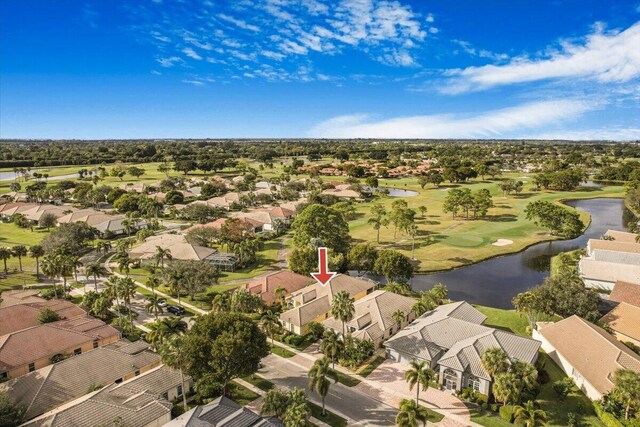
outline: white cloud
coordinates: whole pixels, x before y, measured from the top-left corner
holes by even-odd
[[[488,137],[525,136],[527,132],[550,125],[562,123],[576,118],[588,111],[598,108],[596,104],[578,100],[560,100],[558,101],[541,101],[469,116],[446,114],[400,117],[376,121],[368,114],[359,114],[340,116],[325,121],[312,128],[307,134],[312,137],[349,138],[480,138]]]
[[[163,58],[157,58],[156,61],[163,67],[168,68],[172,67],[177,64],[182,63],[185,61],[181,58],[176,56],[171,56],[173,57]]]
[[[431,13],[430,13],[426,16],[425,21],[428,23],[433,23],[435,20],[434,15]]]
[[[184,48],[182,51],[185,55],[193,59],[197,60],[201,60],[203,58],[199,54],[194,51],[194,49],[187,47],[188,48]]]
[[[235,18],[231,16],[222,13],[217,15],[217,17],[225,21],[233,24],[240,28],[251,31],[255,32],[259,32],[260,28],[256,25],[250,24],[243,20]]]
[[[451,70],[446,74],[452,79],[441,89],[442,93],[455,94],[498,86],[549,79],[570,78],[587,78],[603,83],[626,82],[640,75],[640,22],[621,32],[604,32],[602,24],[597,23],[594,27],[594,32],[586,37],[583,43],[562,42],[560,48],[548,54],[542,59],[525,57],[515,58],[505,65],[489,65],[478,67],[471,67],[461,70]]]
[[[407,67],[416,65],[416,63],[412,56],[409,54],[407,50],[396,50],[394,49],[389,51],[378,57],[378,61],[384,63],[388,65],[398,66],[402,66]]]
[[[640,128],[598,128],[596,129],[588,129],[576,131],[559,131],[543,133],[535,136],[536,139],[561,140],[581,140],[585,141],[594,140],[621,141],[635,141],[640,140]]]
[[[189,84],[196,86],[204,86],[205,84],[204,82],[199,80],[194,80],[186,79],[181,81],[184,83]]]

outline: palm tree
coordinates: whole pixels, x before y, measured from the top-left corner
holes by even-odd
[[[11,248],[12,255],[18,258],[19,264],[19,268],[21,272],[23,271],[22,262],[21,263],[22,257],[22,256],[26,256],[28,252],[26,246],[22,245],[17,245]]]
[[[481,360],[480,360],[482,368],[492,377],[499,373],[502,373],[507,371],[509,367],[509,361],[508,356],[501,348],[497,347],[493,347],[485,350],[481,355]]]
[[[218,294],[213,298],[212,303],[213,310],[216,312],[225,312],[230,310],[231,302],[231,298],[229,292],[224,292],[219,294]]]
[[[39,245],[34,245],[29,248],[29,255],[36,260],[36,277],[39,281],[39,261],[40,257],[44,256],[44,249]]]
[[[153,295],[156,295],[155,289],[159,286],[160,282],[155,274],[150,277],[149,277],[145,283],[145,285],[151,289]]]
[[[332,329],[325,329],[323,339],[321,343],[321,349],[324,355],[331,358],[332,364],[332,368],[335,369],[335,361],[339,354],[341,354],[344,349],[344,342],[340,338],[338,334]]]
[[[330,366],[330,362],[328,358],[324,357],[323,359],[316,360],[314,364],[308,373],[309,383],[309,388],[317,393],[321,396],[322,404],[322,416],[326,415],[325,406],[325,399],[328,393],[330,386],[329,378],[332,378],[337,384],[338,378],[336,373]]]
[[[281,419],[287,409],[289,405],[289,400],[287,394],[279,390],[268,390],[264,396],[260,411],[260,414],[264,416],[274,416]]]
[[[118,276],[110,276],[106,283],[106,287],[104,292],[111,300],[116,299],[116,305],[120,305],[119,298],[120,294],[119,287],[120,282]]]
[[[78,268],[82,267],[83,265],[79,258],[80,257],[74,256],[70,257],[69,258],[69,265],[73,272],[75,281],[77,284],[78,280],[78,275],[77,277]]]
[[[513,372],[503,372],[501,373],[497,373],[493,379],[492,391],[496,400],[502,402],[504,407],[511,402],[516,402],[519,398],[522,390],[521,387],[521,383],[518,377]]]
[[[262,326],[267,335],[271,338],[271,343],[273,347],[274,335],[281,330],[281,325],[278,317],[275,313],[271,311],[267,311],[262,317]]]
[[[284,305],[286,293],[286,289],[282,287],[278,286],[274,291],[274,300],[281,304],[282,305]]]
[[[520,425],[524,425],[526,427],[535,427],[540,426],[545,424],[547,420],[547,416],[546,412],[542,410],[537,408],[534,401],[527,401],[524,405],[516,406],[514,411],[515,419]]]
[[[66,253],[60,252],[53,257],[53,262],[57,265],[56,269],[58,274],[62,277],[63,281],[63,293],[66,294],[67,292],[67,277],[71,274],[72,270],[70,257]]]
[[[161,300],[158,296],[154,294],[147,297],[146,300],[145,308],[147,312],[154,315],[157,322],[158,319],[158,315],[164,312],[162,305],[160,305]]]
[[[117,259],[118,264],[118,268],[121,273],[124,271],[126,276],[128,276],[130,271],[131,259],[128,254],[129,253],[123,252],[122,252],[118,254],[113,258]]]
[[[170,249],[164,249],[160,246],[156,246],[154,257],[153,257],[156,262],[156,266],[160,265],[163,269],[164,267],[164,260],[166,259],[171,261],[172,257]]]
[[[406,316],[406,315],[402,310],[398,309],[392,314],[392,318],[397,322],[398,331],[400,329],[403,321],[405,320]]]
[[[54,260],[54,258],[50,255],[45,255],[42,262],[42,269],[44,274],[52,279],[53,283],[54,294],[56,299],[58,298],[57,291],[56,283],[56,279],[58,272],[58,267]]]
[[[8,274],[7,264],[7,260],[12,257],[12,252],[10,248],[4,247],[0,247],[0,259],[2,259],[4,263],[4,271],[5,275]]]
[[[159,322],[161,326],[160,327],[164,336],[170,336],[174,335],[181,334],[187,331],[187,323],[179,317],[175,316],[167,317],[160,320]]]
[[[342,322],[342,332],[343,338],[345,335],[345,324],[351,320],[352,320],[355,312],[354,302],[347,291],[339,291],[335,296],[331,304],[331,315]]]
[[[530,390],[534,388],[537,384],[538,376],[538,370],[532,364],[525,362],[517,360],[512,363],[511,367],[511,371],[514,372],[521,382],[524,387]]]
[[[108,273],[107,269],[101,264],[97,262],[93,262],[85,266],[85,276],[92,276],[94,280],[94,289],[97,293],[98,290],[97,285],[97,277],[107,277]]]
[[[183,338],[179,336],[172,336],[160,349],[160,353],[162,361],[165,365],[180,372],[182,387],[183,406],[185,411],[188,409],[186,397],[187,391],[185,386],[184,371],[185,366],[186,366],[187,352],[182,342]]]
[[[420,421],[424,426],[427,423],[429,415],[427,409],[416,404],[416,402],[410,399],[406,399],[401,402],[400,409],[396,417],[396,425],[399,427],[418,427]]]
[[[428,368],[425,361],[418,361],[414,360],[410,362],[410,368],[405,373],[404,377],[409,386],[410,392],[415,385],[416,389],[416,405],[419,405],[419,394],[421,386],[425,392],[428,388],[430,383],[435,377],[435,373],[432,369]]]
[[[119,290],[124,302],[124,303],[128,310],[128,316],[130,325],[132,329],[134,328],[132,314],[131,299],[135,294],[137,287],[134,281],[131,278],[128,277],[124,278],[119,278]]]

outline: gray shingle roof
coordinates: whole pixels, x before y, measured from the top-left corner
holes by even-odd
[[[248,409],[241,406],[226,397],[220,397],[205,405],[196,407],[166,424],[165,427],[282,427],[283,425],[279,420],[271,418],[267,419],[262,418]]]

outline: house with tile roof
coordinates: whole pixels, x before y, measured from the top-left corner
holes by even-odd
[[[32,327],[40,325],[38,318],[41,311],[46,308],[58,314],[61,320],[66,319],[74,319],[87,317],[87,312],[69,301],[61,300],[42,301],[11,305],[6,307],[0,307],[0,336],[15,332]]]
[[[380,347],[383,341],[391,337],[415,318],[415,314],[411,309],[415,303],[415,299],[391,292],[380,290],[376,290],[353,303],[355,309],[353,319],[345,324],[346,331],[356,338],[373,342],[376,348]],[[334,330],[342,334],[342,322],[332,316],[322,322],[323,326]],[[401,321],[394,319],[394,313],[401,312],[405,315]]]
[[[609,296],[609,301],[616,303],[620,303],[625,302],[640,308],[640,283],[633,283],[621,281],[617,281],[614,286],[613,290]]]
[[[612,310],[600,319],[601,323],[608,326],[611,330],[613,335],[621,342],[629,342],[640,348],[640,307],[625,302],[621,302]]]
[[[631,242],[631,243],[622,241],[608,240],[590,239],[587,244],[587,256],[591,256],[592,252],[595,250],[607,250],[621,252],[640,253],[640,244]]]
[[[280,315],[281,322],[286,330],[301,335],[306,334],[308,325],[311,321],[321,322],[329,318],[329,314],[333,298],[338,292],[345,291],[356,301],[375,290],[377,283],[366,279],[357,278],[344,274],[338,274],[324,286],[317,282],[291,294],[286,300],[289,309]]]
[[[70,319],[43,324],[0,336],[0,380],[12,379],[52,364],[52,359],[67,356],[78,355],[121,339],[121,335],[118,330],[100,320],[90,317]]]
[[[616,369],[629,369],[640,373],[640,356],[635,353],[603,329],[575,315],[555,323],[538,322],[532,336],[542,342],[542,348],[563,370],[588,397],[593,400],[598,400],[611,391],[614,385],[614,377]]]
[[[93,388],[107,386],[125,381],[158,367],[161,363],[160,357],[155,353],[149,350],[149,344],[143,341],[131,343],[125,340],[121,340],[113,343],[61,361],[0,384],[0,391],[5,391],[12,397],[15,403],[25,408],[25,420],[32,419],[85,395]]]
[[[633,233],[615,230],[608,230],[604,235],[604,240],[611,240],[619,242],[628,243],[637,243],[637,234]]]
[[[198,406],[179,416],[164,426],[167,427],[282,427],[285,425],[281,421],[275,418],[263,418],[246,408],[241,406],[225,396],[222,396],[205,405]]]
[[[171,419],[171,410],[173,406],[169,396],[177,396],[177,390],[182,388],[182,382],[179,373],[166,367],[161,366],[121,383],[109,385],[97,391],[90,393],[40,416],[24,424],[25,427],[77,427],[111,425],[116,419],[128,427],[158,427],[167,424]]]
[[[281,270],[253,280],[248,283],[241,286],[237,289],[242,289],[247,290],[253,294],[259,295],[262,300],[265,304],[270,305],[274,303],[276,296],[276,290],[281,289],[283,290],[285,298],[295,292],[315,283],[314,279],[309,276],[304,276],[285,270]]]
[[[618,252],[593,250],[590,257],[582,257],[578,265],[578,272],[586,287],[596,289],[611,291],[617,281],[636,283],[640,283],[640,264],[633,263],[633,258],[640,256],[640,253]],[[603,260],[604,256],[603,252],[607,254],[607,261]],[[596,259],[598,256],[601,260]]]
[[[47,300],[39,296],[39,291],[34,289],[16,289],[14,290],[6,290],[0,293],[0,308],[2,308],[20,304],[43,302]]]
[[[537,361],[540,342],[535,340],[483,325],[487,317],[464,301],[440,306],[424,314],[384,343],[386,350],[387,358],[403,363],[408,363],[413,360],[426,361],[429,367],[438,371],[440,383],[448,390],[459,390],[469,387],[485,395],[490,394],[492,378],[482,367],[480,361],[482,353],[489,348],[501,348],[511,360],[517,360],[533,364]]]

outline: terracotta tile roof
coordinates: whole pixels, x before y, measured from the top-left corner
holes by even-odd
[[[637,243],[636,239],[638,234],[621,231],[613,230],[608,230],[604,235],[608,237],[614,239],[614,241],[626,243]]]
[[[113,327],[97,319],[88,317],[83,319],[65,320],[40,325],[9,334],[0,337],[0,370],[5,371],[33,362],[42,358],[49,357],[67,351],[72,347],[79,346],[88,342],[92,342],[96,339],[103,339],[111,337],[120,337],[120,332]]]
[[[606,394],[612,389],[615,370],[621,368],[630,369],[640,373],[640,357],[623,344],[617,340],[603,329],[577,316],[572,316],[555,323],[539,325],[538,331],[573,368],[584,378],[601,394]]]
[[[600,249],[603,250],[608,250],[624,252],[640,253],[640,244],[636,243],[630,243],[615,241],[606,240],[590,239],[587,246],[589,253],[594,250]]]
[[[622,264],[613,262],[597,261],[589,257],[583,257],[579,263],[579,272],[583,278],[614,283],[619,280],[636,283],[640,283],[640,265],[626,264]]]
[[[636,340],[640,341],[640,307],[636,306],[623,302],[601,318],[601,322],[606,324],[614,331]]]
[[[43,302],[47,300],[38,296],[39,291],[35,290],[8,290],[4,291],[0,294],[1,301],[0,302],[0,308],[8,307],[14,305],[35,302]]]
[[[0,336],[35,326],[39,325],[38,317],[41,310],[46,307],[54,311],[63,319],[72,319],[80,317],[86,317],[86,311],[68,301],[60,300],[53,300],[49,301],[35,302],[30,303],[13,305],[12,306],[0,308]]]
[[[310,276],[304,276],[285,270],[277,272],[272,273],[241,286],[239,289],[245,289],[255,294],[259,294],[264,302],[268,304],[273,303],[275,290],[281,287],[285,290],[285,295],[288,295],[309,285],[315,282]]]
[[[619,302],[623,302],[640,307],[640,283],[628,283],[630,282],[617,281],[609,297],[609,301]]]
[[[163,234],[147,238],[145,242],[138,246],[131,249],[130,254],[132,258],[141,259],[150,259],[154,257],[156,251],[156,247],[159,246],[164,249],[169,249],[173,259],[184,260],[201,260],[217,252],[215,249],[208,248],[201,246],[190,244],[184,235],[174,234]]]

